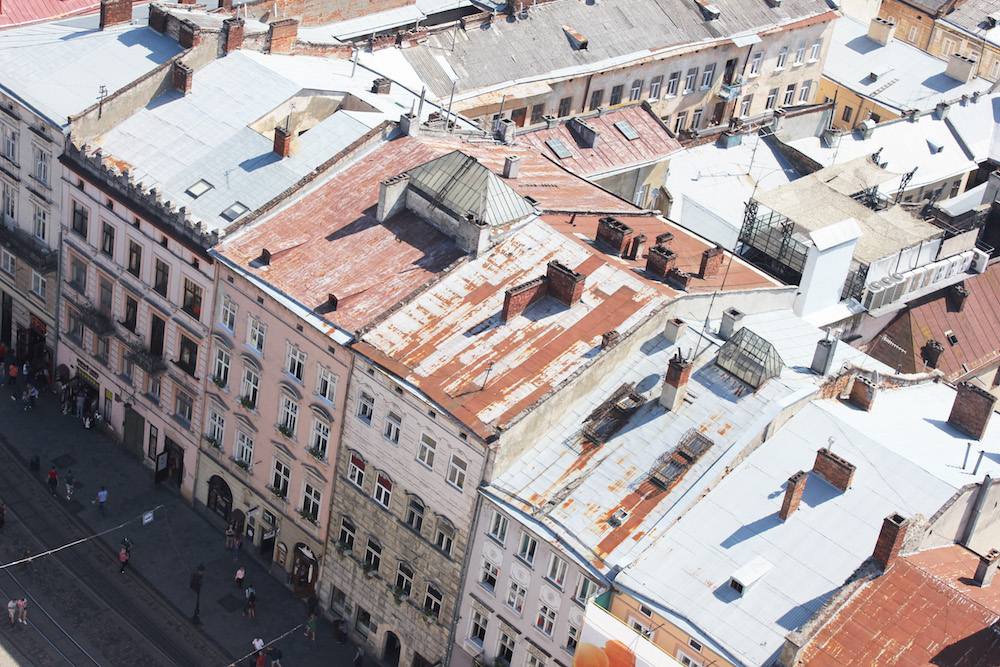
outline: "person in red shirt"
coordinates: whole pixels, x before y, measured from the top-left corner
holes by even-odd
[[[48,473],[47,480],[50,490],[50,491],[54,497],[56,494],[56,489],[58,482],[58,475],[54,466],[53,465]]]

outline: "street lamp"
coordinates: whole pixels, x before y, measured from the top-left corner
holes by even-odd
[[[196,600],[196,605],[192,619],[193,625],[198,625],[201,623],[200,618],[200,593],[202,585],[205,568],[204,564],[199,564],[197,570],[191,574],[190,584],[189,585],[191,589],[195,591],[197,595]]]

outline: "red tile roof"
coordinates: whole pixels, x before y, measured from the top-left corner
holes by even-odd
[[[962,312],[954,312],[949,304],[947,289],[914,301],[886,326],[882,333],[894,346],[884,342],[877,344],[881,339],[878,335],[869,346],[869,354],[893,367],[901,365],[903,372],[911,373],[923,370],[921,351],[928,340],[933,339],[942,343],[944,349],[937,366],[949,380],[954,380],[1000,356],[1000,290],[1000,263],[992,263],[983,274],[967,279],[964,284],[970,292]],[[950,330],[959,341],[953,345],[948,341],[945,332]]]
[[[100,7],[100,0],[8,0],[0,2],[0,29],[10,28],[35,23],[81,14],[96,12]]]
[[[1000,664],[1000,635],[993,627],[1000,613],[1000,582],[982,589],[972,581],[979,557],[962,546],[953,545],[924,551],[900,559],[883,575],[862,586],[856,593],[820,630],[805,651],[799,664],[814,667],[849,665],[935,665],[953,667],[995,667]]]
[[[661,160],[682,148],[679,142],[671,136],[655,116],[639,105],[632,105],[598,116],[586,118],[586,122],[601,132],[596,148],[585,148],[569,129],[569,123],[564,123],[554,128],[531,131],[518,135],[517,141],[535,147],[544,155],[575,173],[590,176]],[[545,142],[557,138],[573,157],[560,159]],[[629,141],[614,124],[621,121],[627,122],[640,136]]]

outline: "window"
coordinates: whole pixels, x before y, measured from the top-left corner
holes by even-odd
[[[545,667],[545,660],[542,658],[532,654],[529,654],[526,663],[526,667]]]
[[[0,125],[3,129],[3,138],[2,151],[2,155],[9,160],[16,163],[17,159],[17,148],[18,132],[14,129],[5,125]]]
[[[373,496],[376,501],[386,509],[390,507],[392,487],[392,483],[387,476],[379,472],[377,475]]]
[[[266,326],[262,324],[260,320],[254,317],[249,317],[248,335],[247,344],[259,353],[262,353],[264,348],[266,332]]]
[[[759,75],[760,67],[762,62],[763,56],[763,52],[756,52],[752,57],[751,61],[750,76],[755,76]]]
[[[637,101],[640,99],[644,85],[644,81],[638,79],[633,81],[630,91],[630,101]]]
[[[71,307],[67,307],[68,319],[68,334],[79,342],[82,338],[83,334],[83,323],[79,312],[75,309]]]
[[[910,27],[908,34],[907,41],[912,42],[916,42],[918,34],[918,29],[916,25]]]
[[[81,292],[86,292],[87,276],[87,266],[84,260],[76,255],[72,255],[70,265],[70,284],[77,290]]]
[[[346,518],[342,518],[339,540],[345,549],[352,550],[354,549],[356,529],[352,522]]]
[[[823,41],[821,38],[815,41],[812,45],[809,58],[810,62],[814,62],[820,59],[821,50]]]
[[[406,516],[405,520],[407,525],[419,533],[422,529],[424,513],[424,505],[418,500],[414,498],[410,498],[407,508]]]
[[[293,437],[297,426],[298,407],[298,403],[288,396],[282,396],[280,401],[279,418],[279,426],[290,432]]]
[[[699,107],[699,109],[695,109],[692,115],[691,129],[697,129],[700,127],[704,109]]]
[[[397,569],[396,586],[400,591],[400,592],[408,597],[411,592],[412,588],[413,572],[409,567],[402,563],[400,563]]]
[[[370,425],[372,421],[374,409],[374,397],[362,391],[359,400],[358,410],[357,414],[358,418],[367,424]]]
[[[547,574],[547,578],[561,588],[563,588],[565,583],[568,567],[567,562],[556,555],[552,553],[550,560]]]
[[[652,618],[653,610],[647,606],[643,604],[639,604],[639,609],[640,613],[648,618]]]
[[[210,410],[209,413],[207,435],[210,440],[221,446],[224,439],[225,425],[225,417],[214,410]]]
[[[16,200],[15,196],[16,190],[13,186],[3,181],[2,186],[2,209],[3,215],[13,220],[16,216]]]
[[[787,85],[783,99],[783,106],[787,106],[792,104],[794,100],[794,96],[795,90],[797,84],[794,83]]]
[[[589,110],[594,110],[601,106],[602,102],[603,102],[604,90],[600,89],[592,92],[590,101]]]
[[[216,355],[213,374],[213,380],[219,387],[225,387],[228,383],[231,361],[231,355],[226,349],[218,348]]]
[[[439,615],[442,609],[443,595],[439,590],[429,583],[427,586],[424,604],[424,609],[432,614]]]
[[[253,439],[243,431],[238,431],[237,435],[235,457],[237,461],[242,461],[248,465],[252,464],[253,447],[254,445]]]
[[[574,625],[569,625],[567,637],[564,648],[571,653],[575,652],[578,644],[579,636],[579,627]]]
[[[220,321],[222,325],[230,331],[234,331],[236,317],[238,308],[235,302],[227,296],[224,297],[220,314]]]
[[[110,348],[110,340],[106,337],[98,337],[96,344],[95,356],[102,364],[107,365],[108,363]]]
[[[536,621],[536,628],[547,636],[551,636],[553,631],[557,615],[555,610],[544,603],[540,603],[539,609]]]
[[[680,70],[670,74],[667,85],[666,94],[668,96],[675,96],[677,92],[681,74]]]
[[[32,176],[41,183],[47,186],[49,182],[50,161],[51,159],[49,152],[37,147],[33,147],[34,159],[34,167]]]
[[[465,461],[453,454],[452,456],[447,477],[448,482],[460,490],[464,488],[466,477],[467,465]]]
[[[99,282],[98,297],[99,309],[103,314],[108,315],[112,312],[113,302],[113,286],[111,280],[99,273]]]
[[[702,667],[703,663],[686,654],[682,649],[678,649],[676,659],[685,667]]]
[[[629,616],[629,626],[634,630],[648,639],[651,639],[652,633],[651,627],[646,623],[634,617]]]
[[[505,516],[494,510],[492,519],[489,531],[489,535],[494,538],[502,544],[505,543],[509,522]]]
[[[805,42],[801,42],[797,47],[795,55],[794,65],[800,65],[804,62],[805,58],[805,52],[807,46]]]
[[[325,459],[329,442],[330,433],[331,429],[328,423],[318,418],[314,418],[310,444],[311,452],[316,455],[321,459]]]
[[[369,634],[375,634],[377,631],[377,625],[373,620],[370,613],[359,605],[358,605],[355,626],[357,630],[361,635],[366,636]]]
[[[942,49],[940,55],[947,59],[953,54],[957,53],[956,44],[954,40],[948,38],[944,38],[943,43]]]
[[[274,465],[271,488],[275,492],[282,497],[287,496],[291,474],[291,468],[283,462],[279,460],[275,460]]]
[[[522,532],[517,556],[529,564],[529,565],[533,563],[537,546],[537,541],[526,532]]]
[[[112,257],[114,253],[115,235],[115,230],[113,226],[106,221],[102,221],[101,238],[101,252],[107,256]]]
[[[448,524],[443,521],[439,522],[435,540],[435,544],[441,551],[450,557],[454,541],[454,529]]]
[[[186,190],[187,194],[196,199],[215,187],[212,184],[205,180],[201,179]]]
[[[423,433],[418,444],[417,460],[424,464],[429,468],[433,469],[436,447],[436,442],[429,434]]]
[[[151,377],[147,375],[147,394],[158,402],[159,400],[161,389],[161,379],[158,377]]]
[[[336,401],[337,376],[329,369],[319,366],[318,369],[318,376],[316,394],[326,400],[332,403]]]
[[[675,134],[686,128],[687,115],[686,111],[678,114],[675,120],[675,125],[674,130]]]
[[[803,82],[799,92],[799,103],[807,103],[809,98],[811,87],[811,80],[806,80],[808,81]]]
[[[500,633],[497,653],[497,657],[510,665],[512,664],[514,650],[516,643],[515,638],[501,629]]]
[[[579,602],[585,604],[588,598],[594,593],[597,588],[597,584],[588,578],[581,575],[579,582],[578,582],[574,596],[574,599]]]
[[[842,121],[846,123],[850,123],[853,112],[853,110],[850,106],[845,106],[842,115]]]
[[[623,85],[617,85],[612,88],[612,90],[609,102],[610,106],[614,106],[620,104],[622,99],[624,87]]]
[[[520,615],[523,612],[523,608],[527,592],[525,588],[518,583],[512,580],[510,584],[506,604],[512,609]]]
[[[685,80],[684,91],[685,94],[693,92],[696,86],[699,69],[698,67],[688,69]]]
[[[532,106],[531,117],[531,123],[534,124],[541,122],[544,114],[544,104],[537,104]]]
[[[780,49],[777,60],[776,69],[779,70],[784,69],[786,61],[788,52],[788,47],[785,46]]]
[[[389,410],[384,423],[383,436],[394,444],[398,444],[401,430],[401,417],[397,414]]]
[[[655,100],[659,98],[662,86],[663,79],[663,75],[659,75],[652,78],[650,85],[650,89],[649,94],[651,99]]]
[[[32,270],[31,285],[31,292],[44,301],[46,298],[46,281],[43,275],[38,273],[37,271]]]
[[[71,227],[73,231],[84,238],[87,238],[88,233],[89,209],[74,200],[72,202],[72,220]]]
[[[178,389],[176,393],[175,410],[175,415],[183,421],[190,423],[192,418],[193,406],[194,401],[192,397],[182,390]]]
[[[235,202],[220,213],[220,215],[230,221],[234,221],[247,212],[250,209],[239,201]]]
[[[499,575],[499,568],[487,559],[484,559],[481,572],[480,583],[491,592],[494,592],[496,587]]]
[[[473,643],[482,648],[485,639],[488,622],[487,618],[477,610],[472,610],[472,616],[469,639]]]
[[[186,336],[181,335],[179,350],[178,366],[190,375],[194,376],[196,371],[198,348],[197,344]]]
[[[713,82],[716,65],[713,63],[705,66],[702,76],[701,88],[702,90],[710,88]]]
[[[168,293],[169,275],[169,267],[166,263],[159,259],[155,259],[155,268],[153,289],[162,296],[167,297]]]
[[[778,93],[779,88],[771,88],[766,99],[765,108],[768,109],[774,109]]]
[[[348,475],[350,481],[360,488],[362,488],[364,483],[364,477],[366,465],[364,461],[358,456],[354,454],[351,454]]]
[[[300,381],[304,378],[304,369],[307,356],[305,352],[301,351],[297,346],[289,344],[287,348],[285,368],[285,371]]]
[[[260,377],[256,371],[249,367],[244,367],[244,371],[241,386],[241,396],[245,407],[253,410],[256,406],[258,401]]]
[[[751,95],[746,95],[741,102],[740,115],[746,117],[750,115],[751,108],[753,96]]]
[[[127,263],[127,271],[131,274],[137,277],[141,277],[142,253],[142,247],[134,241],[129,240],[129,249]]]
[[[688,646],[696,651],[700,653],[702,650],[702,644],[694,639],[688,638]]]
[[[34,204],[34,215],[33,219],[34,223],[33,227],[35,236],[44,242],[47,238],[47,233],[48,211],[37,204]]]
[[[189,279],[185,278],[182,308],[184,311],[196,319],[200,319],[202,307],[202,297],[203,291],[201,287]]]
[[[382,550],[379,544],[378,544],[370,537],[367,542],[366,551],[364,558],[364,563],[367,565],[370,572],[377,573],[380,567]]]
[[[572,101],[572,97],[567,97],[561,99],[558,106],[558,117],[564,117],[570,115],[570,109]]]
[[[954,197],[958,195],[960,190],[961,184],[961,179],[960,179],[953,182],[949,197]]]
[[[16,261],[14,255],[13,255],[5,249],[0,249],[0,269],[12,276],[15,276],[16,266]]]
[[[320,516],[322,495],[320,490],[309,483],[304,483],[302,512],[306,515],[305,518],[315,524]]]

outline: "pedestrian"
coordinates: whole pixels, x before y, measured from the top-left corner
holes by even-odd
[[[2,534],[5,523],[5,513],[6,507],[4,503],[0,503],[0,534]]]
[[[30,398],[28,390],[24,389],[21,394],[21,410],[26,412],[29,408]]]
[[[28,409],[32,409],[35,407],[37,398],[39,394],[38,390],[32,385],[28,385]]]
[[[126,551],[130,558],[132,547],[133,547],[133,543],[130,537],[127,536],[122,539],[121,547]]]
[[[83,418],[84,412],[85,398],[84,394],[81,392],[77,394],[75,403],[76,409],[76,417]]]
[[[250,599],[252,595],[255,596],[255,588],[251,583],[247,583],[245,591],[245,602],[244,606],[243,615],[246,616],[247,614],[248,604]]]
[[[266,654],[270,657],[271,661],[271,667],[281,667],[280,660],[282,656],[282,653],[277,647],[271,646],[267,648]]]
[[[264,647],[264,643],[263,638],[257,637],[252,640],[252,645],[256,651],[261,651]]]
[[[21,597],[17,602],[17,606],[19,613],[19,619],[21,623],[27,625],[27,619],[26,621],[28,603],[26,597]]]
[[[12,628],[14,626],[17,613],[17,599],[11,599],[7,606],[10,622]]]
[[[74,491],[75,485],[75,477],[71,469],[69,469],[64,479],[66,487],[66,500],[69,501]]]
[[[22,379],[25,384],[27,384],[28,377],[30,372],[30,364],[26,360],[22,367]]]
[[[357,645],[357,650],[353,661],[354,667],[363,667],[364,661],[364,655],[363,648],[359,645]]]
[[[242,539],[237,536],[234,541],[233,549],[234,553],[234,561],[237,561],[239,557],[239,552],[242,545]]]
[[[257,658],[255,663],[255,667],[265,667],[265,655],[264,651],[258,651]]]
[[[316,638],[316,630],[317,620],[315,614],[310,614],[309,619],[306,621],[305,626],[306,629],[304,633],[305,636],[310,636],[314,642]]]
[[[10,364],[8,370],[8,385],[11,387],[16,387],[18,374],[17,366],[13,364]]]
[[[107,499],[108,493],[105,487],[101,486],[95,501],[91,501],[98,503],[101,514],[106,514],[105,503]]]
[[[128,563],[130,557],[124,545],[120,550],[119,555],[119,560],[121,564],[120,574],[123,574]]]
[[[234,583],[238,588],[242,589],[245,575],[245,568],[241,566],[236,572],[234,579]]]
[[[346,634],[343,620],[339,618],[334,620],[333,625],[335,639],[338,644],[342,645],[346,643]]]
[[[255,593],[256,592],[252,592],[247,599],[245,611],[245,615],[249,617],[251,620],[255,620],[255,610],[257,603],[257,597]]]
[[[53,465],[48,473],[48,485],[50,489],[50,493],[54,496],[56,495],[56,490],[58,482],[58,475],[55,466]]]
[[[235,539],[235,527],[233,523],[230,523],[227,528],[225,533],[226,537],[226,551],[232,550],[234,545]]]

